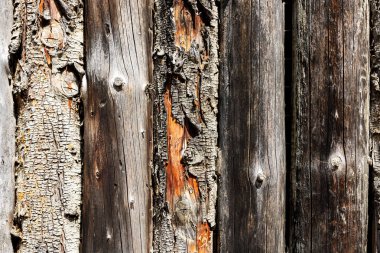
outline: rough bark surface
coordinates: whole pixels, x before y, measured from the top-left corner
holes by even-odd
[[[219,229],[218,234],[218,248],[220,252],[285,252],[285,115],[284,92],[284,48],[283,44],[284,28],[284,6],[282,1],[272,0],[253,1],[249,0],[233,0],[221,2],[221,40],[220,44],[221,60],[220,77],[220,139],[221,159],[218,204]]]
[[[86,44],[86,64],[87,86],[83,89],[84,111],[84,185],[83,208],[83,252],[145,253],[150,251],[152,229],[151,174],[150,170],[152,151],[151,114],[152,108],[145,90],[152,78],[152,33],[151,18],[153,6],[149,0],[138,1],[110,0],[93,1],[87,0],[85,4],[86,28],[85,38]]]
[[[81,146],[79,110],[79,93],[80,81],[83,74],[83,19],[82,4],[80,0],[14,0],[14,20],[11,43],[9,48],[14,66],[12,82],[17,114],[16,147],[16,203],[14,217],[14,236],[20,238],[16,252],[79,252],[81,205]]]
[[[215,225],[215,209],[217,190],[216,180],[217,138],[218,45],[218,11],[214,0],[155,0],[154,51],[154,84],[152,88],[154,95],[154,168],[153,172],[154,202],[154,238],[153,249],[158,252],[212,252],[212,229]]]
[[[369,30],[368,26],[369,16],[368,2],[361,0],[327,0],[318,2],[307,0],[298,0],[294,2],[293,68],[294,98],[293,153],[291,176],[291,204],[288,208],[291,212],[289,222],[289,252],[366,252],[367,246],[368,178],[369,84]]]
[[[11,231],[14,203],[14,167],[15,145],[15,119],[13,115],[13,103],[11,85],[10,87],[8,77],[10,73],[9,68],[8,55],[8,47],[11,38],[12,16],[12,0],[6,0],[1,3],[0,10],[0,95],[0,252],[13,252],[11,240]]]

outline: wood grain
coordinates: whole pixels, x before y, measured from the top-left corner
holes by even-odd
[[[285,252],[285,127],[284,80],[284,7],[282,1],[272,0],[240,0],[221,1],[220,72],[220,108],[219,119],[221,159],[219,176],[218,211],[218,252]]]
[[[327,0],[318,2],[309,0],[305,1],[298,0],[294,2],[293,43],[293,84],[294,112],[291,176],[290,214],[289,252],[366,252],[367,244],[368,171],[369,95],[369,29],[368,25],[369,17],[368,1],[350,0],[345,1]]]
[[[149,252],[152,241],[151,231],[152,207],[150,185],[150,168],[152,152],[151,106],[145,89],[152,80],[152,63],[151,59],[152,31],[151,21],[152,5],[151,1],[137,1],[103,0],[96,3],[88,0],[85,4],[86,28],[85,36],[87,81],[83,90],[84,112],[84,184],[83,207],[83,244],[82,251],[91,253],[98,252]]]

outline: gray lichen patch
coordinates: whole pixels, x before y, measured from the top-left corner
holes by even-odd
[[[217,191],[216,176],[217,144],[218,56],[218,13],[215,1],[177,1],[155,0],[154,86],[155,92],[154,132],[155,152],[153,177],[154,187],[154,250],[161,252],[212,252],[212,242],[210,228],[215,225],[215,208]],[[175,159],[176,154],[181,157]],[[179,163],[172,160],[179,159]]]
[[[81,145],[79,108],[80,104],[79,93],[81,80],[83,76],[83,5],[81,0],[14,0],[14,22],[11,43],[9,49],[15,64],[12,82],[16,106],[17,121],[16,140],[16,204],[14,220],[14,230],[20,241],[17,252],[79,252],[80,236],[81,198]]]

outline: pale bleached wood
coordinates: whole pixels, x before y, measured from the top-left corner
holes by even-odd
[[[13,115],[13,103],[11,87],[8,77],[9,73],[8,53],[8,47],[10,42],[12,22],[12,11],[13,9],[11,0],[3,0],[0,6],[0,252],[13,252],[11,240],[11,229],[14,204],[14,172],[15,134],[15,119]]]

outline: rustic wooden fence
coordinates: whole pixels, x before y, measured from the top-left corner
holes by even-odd
[[[0,15],[0,252],[66,252],[199,252],[378,252],[380,209],[380,0],[125,0],[12,0],[4,0]]]

